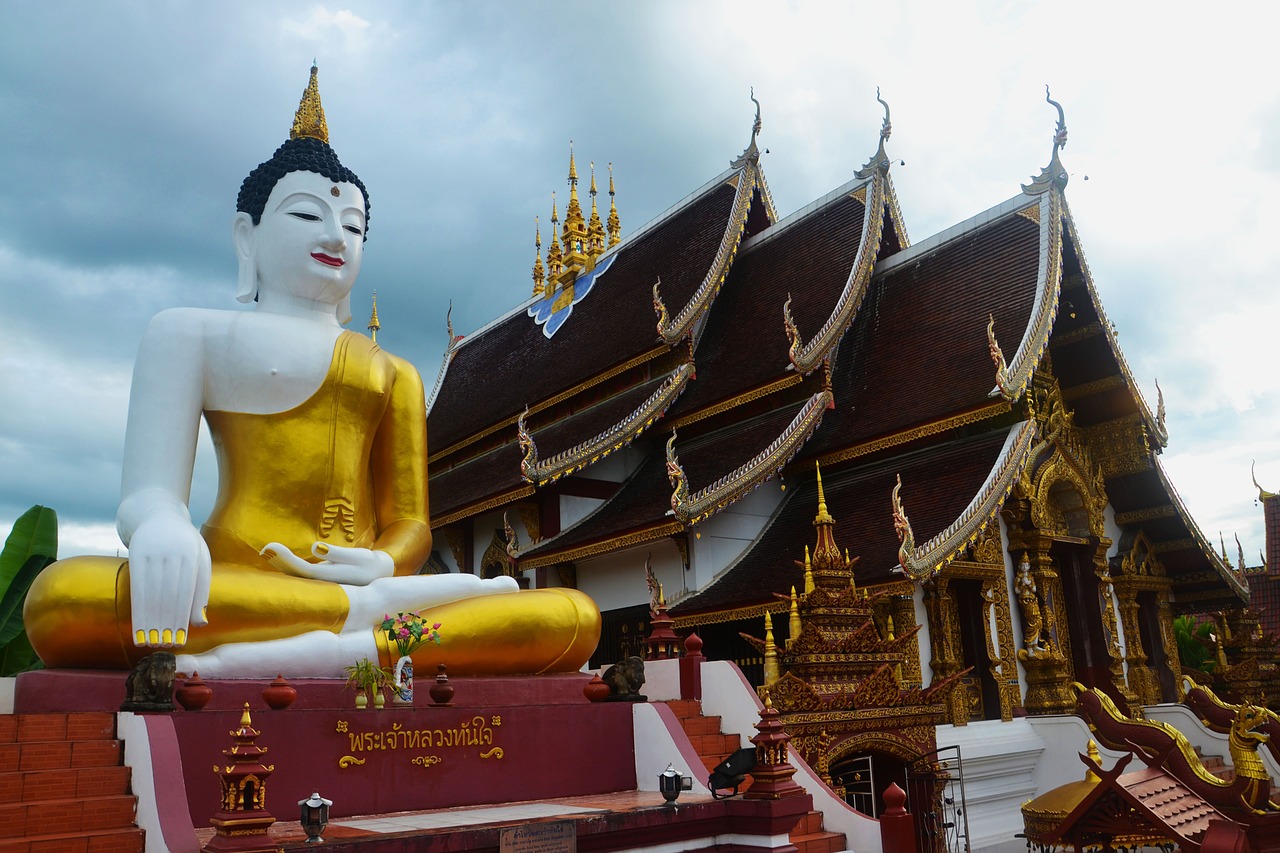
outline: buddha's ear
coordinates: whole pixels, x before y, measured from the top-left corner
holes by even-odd
[[[233,241],[238,261],[238,282],[236,298],[239,302],[244,303],[255,301],[258,293],[258,285],[254,246],[255,227],[251,216],[244,212],[238,212],[233,222]]]
[[[352,317],[350,293],[349,293],[341,299],[336,308],[336,318],[339,323],[343,325],[351,321]]]

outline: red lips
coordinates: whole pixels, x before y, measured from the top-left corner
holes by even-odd
[[[310,254],[312,258],[325,265],[337,268],[342,267],[346,262],[340,258],[330,256],[326,254],[317,252]]]

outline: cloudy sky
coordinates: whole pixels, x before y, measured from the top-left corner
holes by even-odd
[[[580,168],[614,162],[624,236],[720,172],[748,141],[752,85],[763,105],[765,170],[784,216],[849,179],[874,150],[882,112],[873,97],[878,84],[893,109],[893,173],[910,235],[917,241],[1003,201],[1047,162],[1056,114],[1043,100],[1045,82],[1067,110],[1069,197],[1097,285],[1134,373],[1154,406],[1156,378],[1164,388],[1171,440],[1163,461],[1207,535],[1239,533],[1253,565],[1264,542],[1248,466],[1256,457],[1261,484],[1280,491],[1280,373],[1274,366],[1279,321],[1280,207],[1269,202],[1280,188],[1280,91],[1271,32],[1247,4],[1224,4],[1217,15],[1188,3],[1033,2],[857,3],[654,2],[642,4],[534,3],[49,3],[9,0],[0,42],[0,535],[33,502],[59,511],[63,553],[115,553],[114,517],[132,360],[149,316],[172,305],[236,308],[230,228],[239,181],[283,140],[315,57],[334,148],[370,188],[372,214],[354,326],[368,316],[368,293],[376,287],[385,348],[412,359],[430,383],[441,361],[449,300],[457,332],[472,331],[529,296],[534,215],[548,216],[551,190],[563,190],[569,139],[574,140]],[[198,463],[192,514],[201,519],[212,504],[214,471],[207,445]]]

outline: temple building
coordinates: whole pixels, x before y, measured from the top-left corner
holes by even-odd
[[[1249,599],[1245,576],[1225,562],[1193,522],[1159,461],[1168,438],[1157,385],[1157,407],[1146,402],[1099,299],[1065,194],[1068,173],[1059,158],[1068,136],[1060,106],[1049,165],[1008,200],[914,244],[890,175],[888,106],[875,152],[850,181],[784,218],[772,201],[756,140],[761,130],[759,104],[748,146],[726,169],[655,220],[622,238],[610,172],[610,213],[603,229],[593,171],[590,219],[583,219],[572,152],[563,227],[553,202],[551,239],[544,261],[539,230],[531,299],[450,346],[429,399],[431,525],[441,546],[431,570],[512,574],[530,587],[576,586],[598,602],[606,623],[594,665],[640,651],[649,623],[646,559],[660,580],[678,633],[698,632],[708,659],[733,659],[756,686],[787,680],[788,655],[805,643],[804,619],[792,620],[792,590],[815,596],[815,524],[838,549],[821,555],[859,593],[845,602],[847,622],[816,615],[811,642],[841,643],[869,621],[866,662],[885,666],[900,694],[936,704],[928,736],[893,747],[886,738],[830,738],[820,757],[826,767],[897,762],[901,767],[954,740],[967,723],[1066,714],[1075,707],[1072,682],[1100,689],[1121,707],[1181,699],[1183,686],[1172,626],[1175,613],[1238,609]],[[792,676],[821,695],[857,672],[826,673],[792,653]]]

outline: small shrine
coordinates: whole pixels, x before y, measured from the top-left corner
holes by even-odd
[[[238,728],[229,733],[235,742],[230,748],[222,751],[231,763],[214,769],[218,775],[221,789],[221,804],[210,820],[217,833],[203,849],[207,851],[246,853],[269,852],[277,849],[267,832],[276,819],[266,810],[266,784],[275,767],[262,762],[268,749],[255,744],[260,732],[253,727],[248,703],[246,701]]]
[[[774,638],[771,614],[766,610],[764,639],[741,635],[764,655],[764,685],[757,691],[776,708],[797,749],[824,781],[856,807],[873,814],[879,813],[873,797],[862,793],[863,783],[874,777],[879,789],[890,779],[905,785],[905,767],[936,750],[936,726],[946,721],[949,696],[967,670],[937,680],[928,688],[904,681],[904,664],[918,659],[916,635],[919,625],[895,634],[893,613],[886,609],[896,590],[871,591],[857,587],[853,570],[859,560],[842,551],[834,537],[835,520],[828,511],[819,469],[815,546],[803,556],[804,592],[790,591],[787,641],[779,647]]]

